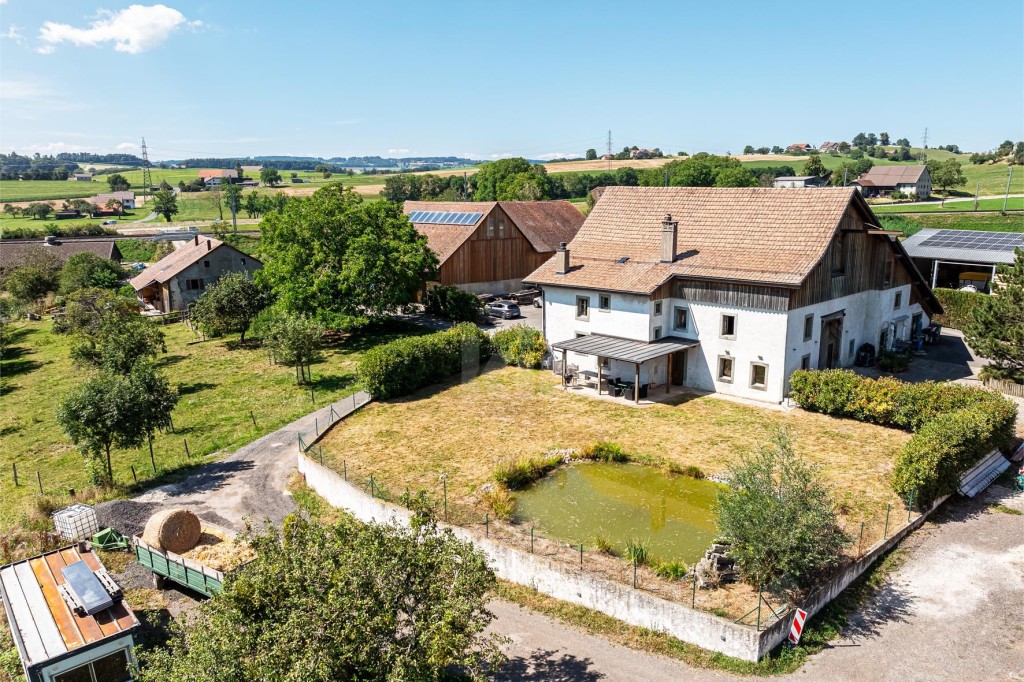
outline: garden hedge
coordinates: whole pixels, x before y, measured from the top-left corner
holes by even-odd
[[[800,371],[791,376],[791,395],[805,410],[906,430],[916,434],[898,455],[892,487],[907,500],[913,494],[921,503],[928,503],[938,497],[955,491],[959,476],[993,449],[1007,447],[1013,439],[1017,408],[1013,402],[994,392],[975,387],[946,382],[905,383],[889,377],[870,379],[846,370]]]
[[[498,352],[506,364],[531,369],[536,369],[540,368],[547,347],[543,333],[534,328],[523,325],[518,325],[495,333],[493,341]]]
[[[489,336],[471,323],[462,323],[448,330],[423,336],[403,338],[371,349],[360,358],[359,373],[365,389],[376,399],[385,399],[405,395],[419,388],[440,381],[465,369],[474,370],[491,358],[492,348]]]
[[[975,292],[953,290],[951,289],[937,288],[933,290],[945,312],[941,315],[937,315],[933,318],[935,322],[951,328],[962,330],[974,320],[973,311],[983,297],[988,295]]]

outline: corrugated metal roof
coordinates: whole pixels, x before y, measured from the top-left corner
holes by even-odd
[[[987,457],[961,477],[958,490],[963,496],[973,497],[985,489],[1004,471],[1010,466],[1010,461],[1001,455],[1000,450],[993,450]]]
[[[552,344],[552,349],[569,351],[634,363],[641,363],[679,351],[698,346],[699,342],[694,340],[668,337],[651,342],[646,342],[596,334],[592,334]]]
[[[915,258],[960,261],[985,264],[1012,263],[1014,259],[1014,248],[1024,246],[1024,233],[957,230],[923,229],[902,242],[903,247],[911,257]]]

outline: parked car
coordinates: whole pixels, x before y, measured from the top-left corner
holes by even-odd
[[[519,307],[516,303],[505,301],[497,301],[488,304],[485,308],[488,314],[505,319],[513,319],[521,316],[521,312]]]
[[[101,223],[101,225],[105,226],[110,225],[115,225],[117,224],[117,220],[116,220],[110,219],[112,220],[106,220]]]

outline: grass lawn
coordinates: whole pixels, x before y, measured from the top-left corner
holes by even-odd
[[[629,455],[654,458],[683,466],[697,465],[707,474],[721,474],[728,465],[766,440],[775,427],[790,428],[797,451],[822,466],[849,523],[884,516],[887,502],[897,503],[887,481],[897,449],[910,438],[908,433],[801,411],[788,412],[748,406],[710,396],[689,398],[679,403],[636,408],[563,392],[552,373],[501,367],[493,369],[469,381],[426,389],[406,399],[371,404],[333,429],[323,443],[325,462],[341,471],[343,459],[350,477],[364,482],[370,475],[391,494],[423,489],[436,499],[441,498],[439,476],[446,473],[449,507],[458,509],[460,518],[478,519],[486,510],[479,499],[479,486],[492,480],[495,466],[511,458],[538,456],[553,448],[580,448],[600,439],[618,442]]]
[[[878,214],[891,213],[969,212],[974,212],[974,201],[959,199],[954,201],[907,204],[877,204],[872,206],[872,211]],[[999,211],[1003,209],[1004,198],[996,199],[979,199],[978,204],[978,211]],[[1019,211],[1024,210],[1024,197],[1011,197],[1005,200],[1006,211]],[[1024,216],[1016,216],[1019,222],[1024,223]]]
[[[41,201],[45,200],[69,198],[85,198],[111,191],[105,179],[100,181],[81,182],[44,180],[23,181],[15,180],[6,180],[0,181],[0,202]]]
[[[894,215],[878,214],[881,225],[887,229],[903,231],[903,237],[908,237],[925,228],[985,231],[1024,232],[1024,217],[1019,214],[1001,215],[997,213],[984,213],[978,214],[966,212],[965,213],[939,214],[922,213],[910,215]]]
[[[139,208],[133,211],[127,209],[124,216],[109,216],[76,218],[60,220],[56,220],[52,216],[45,219],[35,219],[27,217],[12,217],[5,215],[0,215],[0,229],[18,228],[36,230],[44,232],[52,226],[68,227],[92,224],[99,225],[104,221],[114,219],[120,224],[136,221],[149,215],[150,211],[144,208]]]
[[[179,387],[181,398],[173,414],[176,433],[156,435],[153,442],[156,463],[161,473],[172,472],[233,450],[311,411],[309,387],[296,387],[292,368],[270,365],[263,350],[235,347],[234,337],[193,344],[195,334],[181,323],[163,326],[169,351],[158,360],[171,383]],[[65,494],[69,487],[80,491],[88,485],[82,456],[62,434],[53,416],[58,399],[81,381],[87,370],[74,366],[69,357],[70,338],[51,334],[51,321],[18,324],[0,365],[2,404],[0,411],[0,529],[10,528],[21,520],[37,496],[36,471],[40,472],[46,494]],[[322,359],[313,365],[317,406],[339,399],[355,391],[357,357],[368,347],[415,331],[397,326],[343,339],[327,348]],[[130,464],[134,466],[141,480],[154,477],[147,447],[138,450],[116,451],[112,456],[117,482],[131,483]],[[17,463],[21,486],[13,487],[12,463]],[[192,459],[187,459],[182,439],[187,437]],[[257,425],[253,425],[248,410],[253,410]]]

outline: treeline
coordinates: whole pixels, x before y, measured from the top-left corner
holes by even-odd
[[[313,157],[256,156],[258,157],[229,157],[192,158],[175,162],[180,166],[187,168],[234,168],[238,165],[267,165],[283,171],[299,170],[314,171],[320,166],[327,166],[331,172],[342,172],[348,168],[366,168],[368,173],[374,169],[400,168],[405,165],[414,164],[440,167],[444,165],[473,165],[475,161],[458,157],[433,157],[385,158],[377,156],[349,157],[333,157],[328,159]]]
[[[8,154],[0,154],[0,180],[67,180],[73,172],[79,170],[78,164],[71,161],[63,161],[55,157],[35,154],[31,157],[19,155],[15,151]]]
[[[971,164],[980,164],[993,162],[1010,157],[1014,164],[1024,164],[1024,141],[1020,141],[1015,144],[1010,140],[1004,140],[994,152],[986,153],[975,153],[971,155],[969,159]]]
[[[484,164],[479,172],[467,177],[405,174],[388,177],[380,194],[387,200],[397,202],[417,200],[457,201],[462,199],[477,201],[523,201],[582,198],[599,186],[708,186],[729,187],[770,186],[775,177],[782,175],[795,175],[794,169],[789,165],[750,170],[733,158],[700,153],[670,162],[661,167],[640,170],[630,167],[604,172],[574,172],[551,174],[541,165],[530,164],[525,158],[510,158]]]
[[[74,162],[82,164],[92,164],[96,163],[129,166],[140,166],[144,163],[141,158],[133,154],[120,153],[102,154],[98,154],[82,152],[64,152],[56,154],[56,160],[63,162]]]

